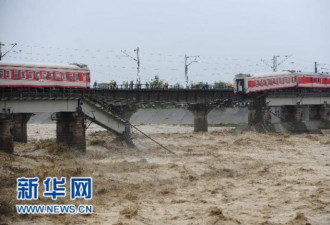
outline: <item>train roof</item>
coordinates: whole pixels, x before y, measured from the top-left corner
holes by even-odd
[[[58,64],[50,63],[32,62],[12,62],[0,61],[0,66],[4,66],[21,67],[41,68],[62,69],[81,70],[89,70],[87,66],[88,65],[74,63],[72,64]]]

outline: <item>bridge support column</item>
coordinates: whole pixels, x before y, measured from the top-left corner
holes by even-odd
[[[249,108],[248,121],[248,123],[250,126],[255,125],[259,123],[268,124],[270,124],[272,121],[271,109],[268,107],[257,106],[253,106]]]
[[[12,135],[13,128],[13,122],[11,118],[11,117],[3,115],[0,114],[0,151],[3,151],[7,153],[11,153],[11,155],[14,151],[13,133]]]
[[[330,106],[328,105],[323,105],[322,107],[321,105],[320,112],[320,117],[321,121],[329,121],[330,113]]]
[[[301,122],[304,120],[309,120],[309,108],[304,106],[294,106],[289,105],[288,107],[287,105],[281,107],[281,121],[284,122]]]
[[[294,112],[293,110],[294,116],[294,121],[297,122],[302,122],[303,115],[303,111],[302,107],[298,106],[296,106]]]
[[[130,119],[133,114],[137,111],[138,107],[137,105],[130,105],[127,104],[123,105],[119,105],[113,106],[113,105],[109,107],[111,112],[119,116],[126,121],[125,124],[125,131],[122,135],[121,139],[125,141],[129,147],[135,147],[135,146],[131,138],[131,128]]]
[[[206,104],[191,104],[188,106],[188,110],[192,112],[194,116],[194,132],[207,132],[208,130],[208,124],[207,117],[208,113],[212,110],[212,107],[210,105]]]
[[[123,111],[122,112],[121,117],[126,121],[125,124],[125,133],[123,135],[122,139],[126,142],[129,147],[135,147],[135,146],[131,138],[131,128],[130,119],[132,115],[136,112],[137,108],[138,107],[125,107]]]
[[[123,119],[127,121],[125,125],[125,128],[126,134],[131,135],[131,130],[130,119],[133,114],[137,111],[137,107],[127,107],[129,106],[125,107],[122,111],[122,114],[121,115]]]
[[[271,118],[271,123],[273,124],[280,123],[281,121],[281,113],[282,111],[280,106],[272,106],[274,107],[270,107],[272,108],[270,109],[272,113]]]
[[[84,117],[82,114],[69,112],[58,112],[60,113],[56,113],[57,119],[57,126],[56,131],[57,139],[57,143],[63,143],[71,147],[72,147],[76,148],[82,152],[86,152],[86,146],[85,131],[86,129]]]
[[[307,105],[303,105],[305,106],[301,106],[302,110],[302,121],[304,122],[308,122],[310,119],[310,107]]]
[[[259,99],[254,99],[252,103],[249,105],[248,124],[250,126],[254,126],[254,125],[262,123],[263,124],[267,123],[271,123],[271,118],[272,118],[270,110],[272,110],[270,108],[265,106],[265,99],[263,98],[257,98]]]
[[[271,118],[271,123],[291,122],[308,122],[309,120],[309,113],[310,109],[309,106],[272,106],[271,109],[273,114]]]
[[[14,126],[13,131],[14,141],[20,142],[27,143],[27,123],[30,118],[32,114],[30,113],[17,113],[15,114],[14,115]]]

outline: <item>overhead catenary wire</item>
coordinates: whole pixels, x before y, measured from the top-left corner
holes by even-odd
[[[134,80],[133,75],[133,68],[126,63],[128,62],[117,56],[122,55],[119,49],[115,49],[110,46],[100,48],[91,46],[82,49],[75,46],[71,47],[61,46],[47,46],[47,44],[37,44],[19,43],[18,46],[23,52],[17,52],[13,51],[6,56],[10,59],[19,60],[66,63],[79,62],[90,65],[90,69],[101,71],[105,69],[109,70],[102,74],[98,72],[95,78],[107,82],[110,74],[111,79],[120,80],[126,77],[125,80]],[[233,76],[238,73],[247,73],[251,74],[264,72],[268,66],[258,63],[260,55],[253,58],[242,57],[238,58],[234,56],[221,56],[205,54],[189,75],[190,83],[202,82],[231,81]],[[146,50],[141,55],[144,60],[145,70],[142,66],[141,71],[143,74],[143,81],[150,81],[156,74],[162,79],[168,81],[173,80],[174,82],[185,83],[184,77],[180,75],[185,70],[182,66],[184,54],[179,54],[179,52],[168,52],[166,51],[158,52],[154,50]],[[313,65],[302,61],[296,57],[292,57],[298,61],[293,64],[285,63],[282,68],[298,70],[308,70]],[[26,56],[31,58],[20,58],[16,56]],[[318,61],[322,61],[320,58]],[[100,69],[95,68],[96,66]]]

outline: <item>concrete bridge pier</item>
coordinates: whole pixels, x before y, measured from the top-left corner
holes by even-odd
[[[321,121],[329,121],[330,119],[330,105],[322,105],[320,109],[320,117]]]
[[[272,113],[271,122],[273,124],[278,124],[282,122],[308,122],[309,120],[309,106],[305,105],[303,106],[272,106],[271,109]]]
[[[248,125],[252,126],[257,124],[259,123],[266,124],[270,124],[272,120],[271,108],[270,107],[262,106],[252,106],[250,107],[249,108],[248,121]]]
[[[14,121],[13,134],[14,141],[20,142],[27,143],[27,123],[30,118],[32,114],[30,113],[15,113],[13,116]]]
[[[303,105],[305,106],[301,106],[302,110],[302,120],[303,122],[307,122],[310,121],[310,107],[307,105]]]
[[[264,98],[257,98],[259,99],[254,99],[250,104],[248,108],[249,112],[248,113],[248,124],[249,126],[253,126],[261,123],[263,124],[267,123],[271,123],[272,116],[271,113],[271,108],[266,106]]]
[[[83,114],[75,112],[58,112],[57,114],[56,112],[57,122],[56,133],[57,139],[57,143],[63,143],[69,146],[77,149],[81,151],[82,152],[86,152],[86,143],[85,134],[86,128],[85,123],[85,119]]]
[[[126,121],[125,126],[125,130],[126,134],[131,135],[131,130],[130,119],[134,113],[138,110],[138,107],[135,105],[123,105],[121,106],[117,106],[117,108],[116,110],[118,115]]]
[[[135,147],[135,146],[131,138],[131,128],[130,119],[133,114],[138,110],[138,106],[136,105],[130,105],[127,104],[123,105],[117,105],[113,106],[113,105],[109,107],[110,111],[114,114],[125,120],[125,132],[123,132],[120,136],[121,139],[126,142],[129,147]]]
[[[271,113],[272,111],[271,116],[271,123],[273,124],[282,122],[281,121],[281,116],[282,110],[280,106],[272,106],[270,109]]]
[[[7,153],[11,153],[11,155],[14,151],[13,129],[13,121],[10,115],[0,114],[0,151],[3,151]]]
[[[293,110],[294,116],[294,122],[302,122],[303,115],[303,111],[302,107],[298,106],[296,106],[294,112]]]
[[[194,116],[194,132],[207,132],[208,130],[208,124],[207,117],[208,113],[212,110],[212,107],[210,105],[206,104],[191,104],[189,105],[188,106],[188,110],[192,112]]]
[[[302,122],[304,117],[304,120],[308,120],[309,119],[305,117],[310,113],[308,113],[309,109],[304,106],[286,105],[285,106],[281,106],[281,115],[280,113],[281,122]]]

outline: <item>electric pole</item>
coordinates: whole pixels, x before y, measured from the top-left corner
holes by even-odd
[[[273,72],[276,72],[277,70],[277,66],[278,66],[277,62],[277,58],[281,56],[273,56],[273,61],[272,59],[273,63]]]
[[[2,59],[2,51],[1,50],[2,46],[3,46],[5,45],[0,42],[0,62]]]
[[[196,63],[198,62],[197,59],[199,56],[187,56],[185,53],[185,76],[186,84],[186,88],[189,88],[188,81],[188,68],[192,63],[196,62]],[[194,58],[194,60],[188,63],[188,58]]]
[[[274,55],[272,59],[272,61],[273,65],[268,64],[264,59],[261,59],[262,62],[266,65],[270,67],[273,71],[273,72],[277,72],[278,66],[285,62],[288,59],[293,55],[289,55],[283,56],[286,58],[284,59],[279,63],[277,63],[277,58],[281,57],[282,56]]]
[[[314,69],[315,71],[313,72],[318,73],[318,71],[317,66],[318,66],[317,62],[314,62]]]
[[[141,83],[140,76],[140,62],[139,51],[139,47],[138,47],[135,49],[133,50],[135,51],[137,55],[136,58],[133,57],[126,52],[126,51],[127,50],[123,51],[124,50],[120,51],[128,57],[137,62],[137,77],[136,84],[139,85],[141,84],[140,81]],[[136,86],[138,87],[140,86]]]

